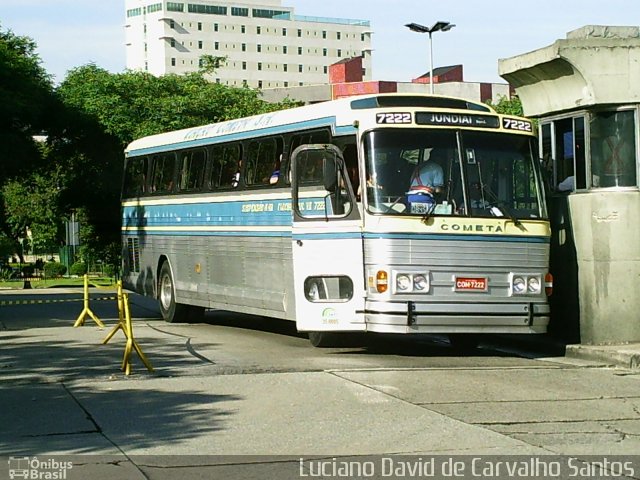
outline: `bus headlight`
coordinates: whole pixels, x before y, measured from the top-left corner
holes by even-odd
[[[418,275],[414,275],[413,280],[413,285],[415,290],[420,292],[428,290],[429,286],[426,275],[419,274]]]
[[[427,273],[422,273],[394,272],[394,292],[402,294],[405,293],[427,293],[429,290],[429,278]]]
[[[511,273],[510,288],[511,295],[538,295],[542,293],[542,276],[538,274]]]
[[[514,294],[523,294],[526,290],[526,282],[524,278],[519,276],[513,278],[512,283],[512,290]]]
[[[528,293],[533,294],[539,294],[541,291],[541,286],[540,279],[537,277],[530,277],[528,278],[527,287]]]
[[[410,277],[408,275],[404,274],[400,274],[396,276],[396,288],[400,291],[405,292],[410,291],[410,290],[412,286],[412,281]]]

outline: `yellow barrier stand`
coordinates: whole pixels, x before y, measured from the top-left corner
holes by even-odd
[[[119,319],[117,324],[107,336],[103,341],[103,345],[104,344],[108,343],[111,338],[116,334],[118,330],[123,330],[125,337],[127,334],[125,324],[125,320],[123,300],[122,282],[118,280],[117,285],[117,297],[118,317]]]
[[[126,375],[130,375],[131,371],[131,354],[134,349],[149,372],[153,372],[154,370],[134,338],[130,310],[128,294],[122,292],[122,284],[119,280],[117,287],[118,311],[119,319],[118,323],[107,336],[102,343],[104,344],[108,343],[118,330],[122,330],[127,340],[122,365],[122,369]]]
[[[130,359],[133,348],[136,351],[141,360],[147,368],[149,372],[154,372],[153,368],[150,364],[139,346],[133,337],[133,329],[131,319],[128,294],[124,293],[123,296],[123,301],[125,316],[127,342],[123,359],[122,368],[128,376],[131,371],[131,364]]]
[[[84,276],[84,307],[73,327],[83,326],[84,324],[85,318],[88,314],[92,318],[99,327],[104,328],[105,326],[97,317],[92,311],[89,306],[89,289],[88,276],[86,273]]]

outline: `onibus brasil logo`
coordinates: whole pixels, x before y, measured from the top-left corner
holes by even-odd
[[[10,457],[8,461],[9,473],[10,480],[17,479],[50,480],[63,480],[67,479],[67,471],[72,469],[72,462],[59,461],[51,458],[41,460],[36,457]]]

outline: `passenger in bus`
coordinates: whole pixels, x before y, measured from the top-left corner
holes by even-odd
[[[278,183],[280,172],[281,162],[282,158],[282,154],[280,154],[274,165],[273,170],[268,180],[269,185],[274,185]]]
[[[573,191],[575,187],[575,176],[573,175],[568,175],[563,181],[558,184],[557,190],[564,193]]]
[[[238,161],[237,168],[235,175],[234,173],[232,178],[231,185],[233,188],[237,188],[239,184],[240,177],[241,173],[242,161],[241,159]]]

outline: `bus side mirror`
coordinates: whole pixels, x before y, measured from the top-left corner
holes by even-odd
[[[323,184],[326,191],[331,192],[335,192],[337,187],[338,181],[338,172],[337,161],[336,157],[332,155],[323,157]]]

